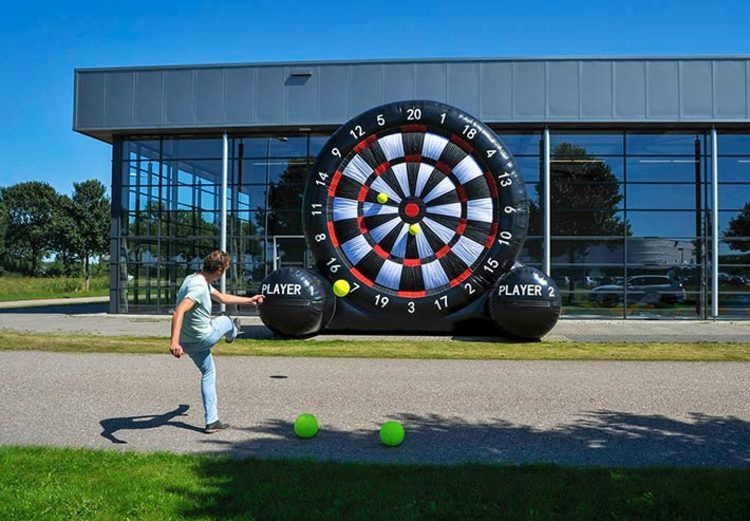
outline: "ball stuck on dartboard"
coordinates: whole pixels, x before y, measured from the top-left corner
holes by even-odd
[[[340,298],[345,297],[350,291],[350,285],[348,281],[344,279],[339,279],[334,282],[333,287],[333,291],[336,296]]]
[[[377,202],[381,204],[385,204],[387,203],[389,199],[387,194],[383,192],[379,192],[377,196]]]
[[[414,223],[409,226],[409,233],[414,236],[415,236],[419,234],[421,230],[418,224]]]

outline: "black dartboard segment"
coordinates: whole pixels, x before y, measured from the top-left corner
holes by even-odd
[[[368,111],[342,126],[324,146],[307,182],[302,214],[306,238],[320,272],[332,282],[342,278],[349,281],[352,289],[347,298],[350,304],[383,315],[397,314],[424,318],[446,316],[480,297],[517,260],[529,223],[525,185],[508,150],[489,128],[456,108],[432,101],[406,101],[385,105]]]

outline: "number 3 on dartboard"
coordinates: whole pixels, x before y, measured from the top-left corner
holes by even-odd
[[[415,304],[413,301],[409,301],[411,302],[408,302],[408,311],[411,315],[412,314],[415,312]]]

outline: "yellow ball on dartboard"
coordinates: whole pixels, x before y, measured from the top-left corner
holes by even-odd
[[[385,193],[382,192],[377,195],[377,202],[381,204],[384,204],[388,202],[388,195]]]
[[[345,297],[349,293],[350,289],[350,285],[348,281],[343,279],[339,279],[334,282],[333,286],[333,290],[334,294],[338,297]]]
[[[409,233],[412,235],[416,235],[421,232],[419,225],[415,223],[409,226]]]

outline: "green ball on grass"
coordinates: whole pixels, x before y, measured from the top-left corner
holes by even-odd
[[[394,447],[400,445],[404,439],[404,429],[402,423],[395,421],[388,421],[382,425],[379,433],[380,439],[384,445]]]
[[[318,423],[316,417],[310,413],[299,414],[294,423],[294,433],[300,438],[306,439],[314,437],[318,431]]]

